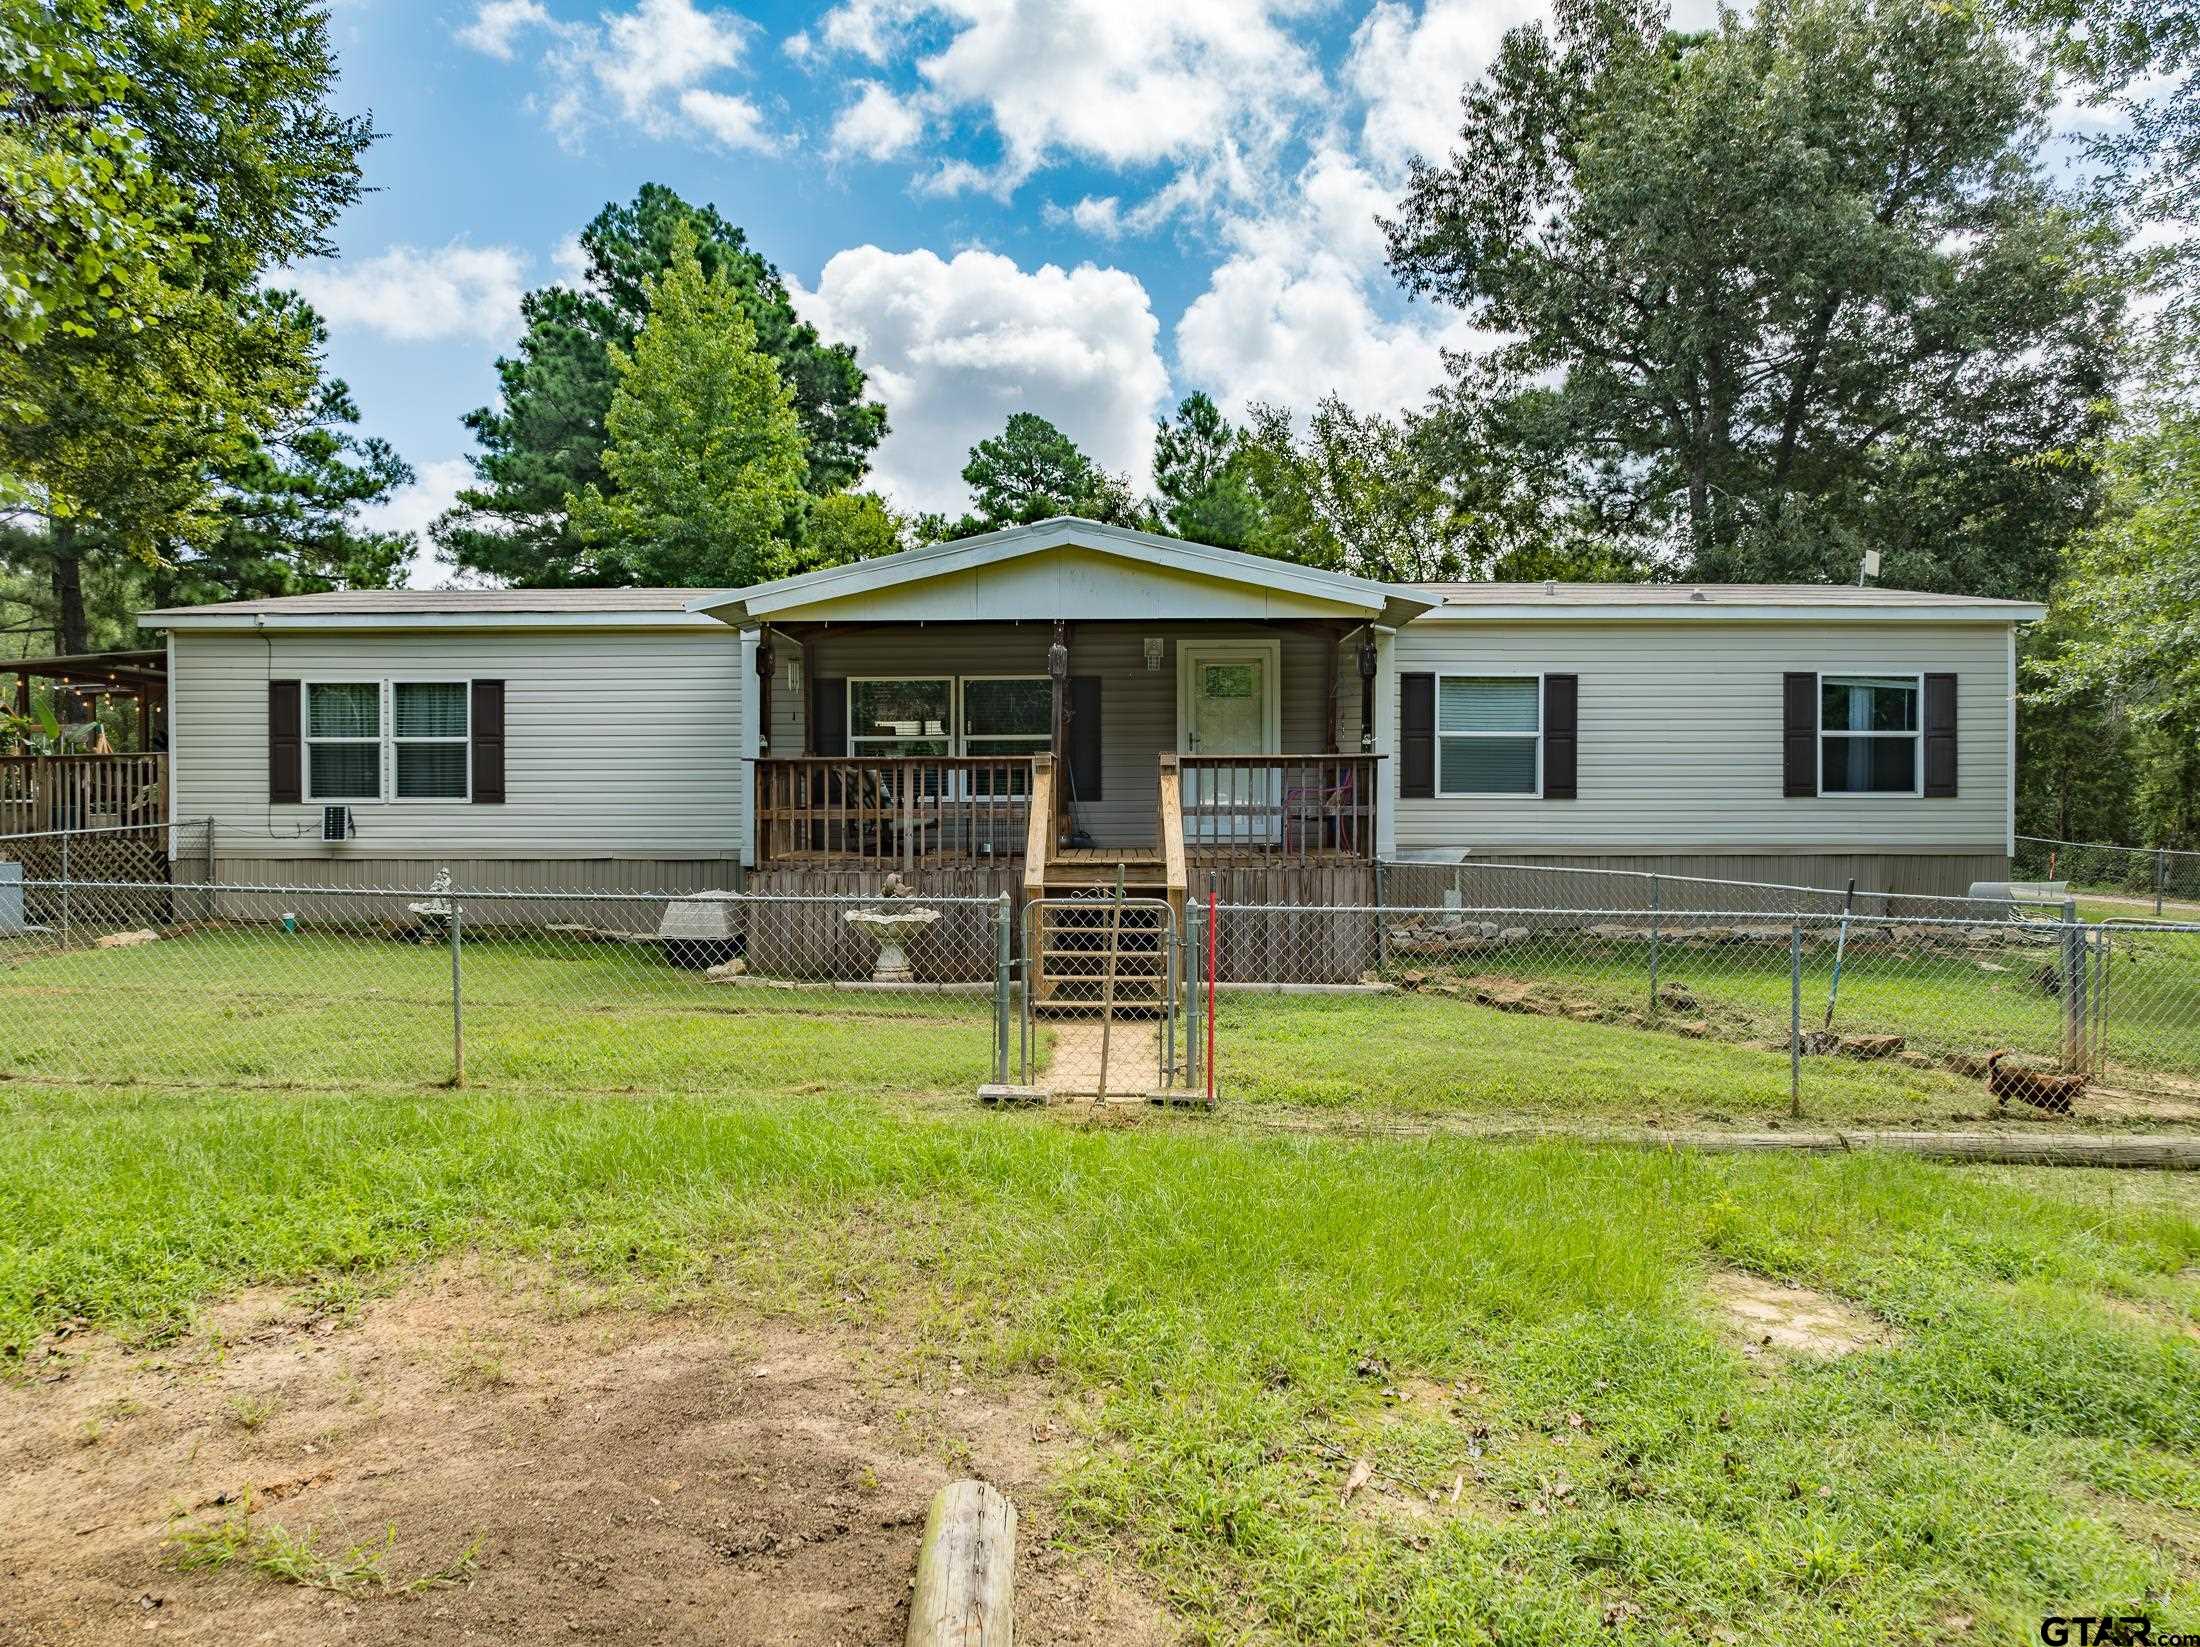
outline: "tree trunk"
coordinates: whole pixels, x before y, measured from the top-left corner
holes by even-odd
[[[85,609],[81,566],[73,523],[54,519],[50,524],[51,554],[51,588],[55,609],[55,651],[63,656],[89,651],[88,622]]]

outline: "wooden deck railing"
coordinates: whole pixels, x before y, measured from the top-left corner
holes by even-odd
[[[39,756],[0,756],[0,834],[22,834],[61,830],[164,823],[167,819],[167,756],[159,753]]]
[[[1380,755],[1179,756],[1184,850],[1195,864],[1240,858],[1263,861],[1345,858],[1370,861],[1375,857],[1376,802]]]
[[[790,757],[757,760],[756,855],[759,866],[809,860],[909,868],[940,862],[970,862],[1022,856],[1025,850],[1033,786],[1033,757]]]

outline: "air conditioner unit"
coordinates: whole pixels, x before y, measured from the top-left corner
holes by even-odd
[[[342,842],[355,834],[352,812],[348,806],[332,805],[324,807],[321,838],[325,842]]]

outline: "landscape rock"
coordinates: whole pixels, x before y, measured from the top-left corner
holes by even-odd
[[[1841,1055],[1860,1060],[1871,1061],[1894,1057],[1905,1049],[1905,1037],[1898,1035],[1842,1035],[1836,1039],[1835,1050]]]
[[[1711,1034],[1711,1026],[1705,1019],[1678,1020],[1672,1026],[1676,1033],[1688,1038],[1697,1039],[1708,1038]]]
[[[99,949],[117,949],[141,945],[159,941],[159,934],[150,930],[139,930],[102,936],[94,941],[93,947]]]

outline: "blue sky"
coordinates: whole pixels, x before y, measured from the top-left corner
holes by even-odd
[[[371,111],[383,135],[365,161],[372,193],[339,225],[340,256],[289,273],[330,322],[332,366],[354,386],[369,431],[389,437],[422,477],[379,518],[422,529],[465,478],[463,412],[494,397],[493,359],[516,337],[519,293],[572,273],[574,234],[599,208],[654,180],[721,209],[786,274],[800,307],[827,335],[853,342],[894,422],[872,482],[908,509],[959,507],[964,453],[1019,408],[1049,415],[1106,465],[1148,480],[1153,418],[1195,387],[1235,409],[1257,399],[1304,410],[1330,391],[1370,409],[1417,403],[1441,374],[1441,350],[1475,341],[1461,315],[1405,302],[1384,270],[1375,215],[1395,203],[1410,155],[1448,146],[1461,85],[1487,65],[1505,29],[1543,13],[1538,0],[852,0],[831,7],[665,0],[333,0],[345,105]],[[1676,23],[1704,26],[1714,0],[1678,0]],[[412,581],[439,582],[446,573],[422,557]]]
[[[372,192],[338,227],[339,256],[289,274],[330,320],[332,366],[354,386],[369,431],[389,437],[422,477],[382,518],[423,527],[465,476],[462,412],[493,398],[493,358],[516,337],[519,293],[571,273],[573,234],[603,205],[657,180],[741,223],[824,331],[855,343],[895,424],[875,481],[906,507],[956,507],[964,451],[1021,407],[1052,416],[1106,464],[1147,479],[1152,418],[1197,386],[1236,406],[1261,398],[1303,409],[1332,389],[1365,406],[1416,402],[1440,374],[1439,348],[1470,336],[1457,316],[1404,302],[1384,272],[1374,214],[1395,200],[1408,155],[1446,141],[1460,85],[1486,63],[1505,27],[1538,12],[1528,0],[1053,0],[853,0],[831,7],[677,0],[335,0],[344,105],[371,111],[383,134],[365,162]]]

